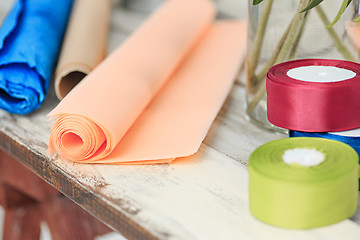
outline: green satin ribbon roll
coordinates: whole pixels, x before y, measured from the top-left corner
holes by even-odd
[[[357,153],[349,146],[343,143],[329,139],[300,137],[277,140],[267,143],[260,147],[252,153],[249,162],[249,174],[250,178],[249,182],[250,212],[258,219],[269,224],[285,228],[300,229],[314,228],[331,224],[338,222],[350,217],[354,214],[357,207],[358,197],[358,178],[359,170]],[[294,148],[316,149],[325,155],[325,160],[317,166],[305,167],[295,164],[290,165],[284,162],[282,157],[285,151]]]

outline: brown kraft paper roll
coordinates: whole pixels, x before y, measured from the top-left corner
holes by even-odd
[[[111,0],[76,0],[74,4],[69,23],[55,75],[55,91],[57,96],[60,100],[88,74],[98,64],[106,57],[106,46],[108,33],[112,2]]]

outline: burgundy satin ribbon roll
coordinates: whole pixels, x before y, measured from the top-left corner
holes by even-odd
[[[273,66],[268,72],[266,81],[267,99],[267,116],[269,121],[276,126],[292,130],[314,132],[343,131],[360,127],[360,64],[348,61],[319,59],[304,59],[286,62]],[[338,80],[335,82],[311,82],[313,79],[303,79],[301,80],[293,78],[288,75],[288,71],[296,68],[299,73],[303,67],[309,66],[329,66],[352,71],[354,76],[344,80]],[[332,71],[328,77],[331,78]],[[318,74],[328,74],[326,72]]]

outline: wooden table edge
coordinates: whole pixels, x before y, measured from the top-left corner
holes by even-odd
[[[98,198],[94,195],[79,182],[75,180],[73,182],[66,173],[52,166],[52,164],[48,157],[39,153],[33,152],[14,140],[3,132],[0,131],[0,148],[6,152],[33,172],[73,201],[85,210],[116,231],[120,232],[124,236],[129,239],[143,239],[156,240],[160,239],[139,225],[131,219],[124,213],[114,214],[120,210],[114,208],[108,204],[105,199]]]

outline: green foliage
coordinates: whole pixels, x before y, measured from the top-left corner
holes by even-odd
[[[354,19],[354,22],[360,22],[360,15],[358,16]]]
[[[333,26],[340,18],[341,16],[344,12],[348,6],[351,2],[353,0],[344,0],[335,18],[330,25],[327,26],[328,28]]]
[[[311,0],[307,6],[299,12],[302,12],[300,13],[305,12],[315,7],[320,4],[323,0]]]
[[[329,28],[333,26],[341,17],[344,12],[351,2],[353,0],[343,0],[343,2],[336,16],[332,22],[327,26],[325,27]],[[313,8],[317,6],[322,2],[325,0],[310,0],[310,1],[306,7],[299,12],[302,13],[308,11]],[[253,0],[253,5],[257,5],[264,1],[262,0]],[[360,16],[359,16],[353,21],[356,22],[360,22]]]
[[[257,5],[263,1],[264,0],[253,0],[253,5]]]

